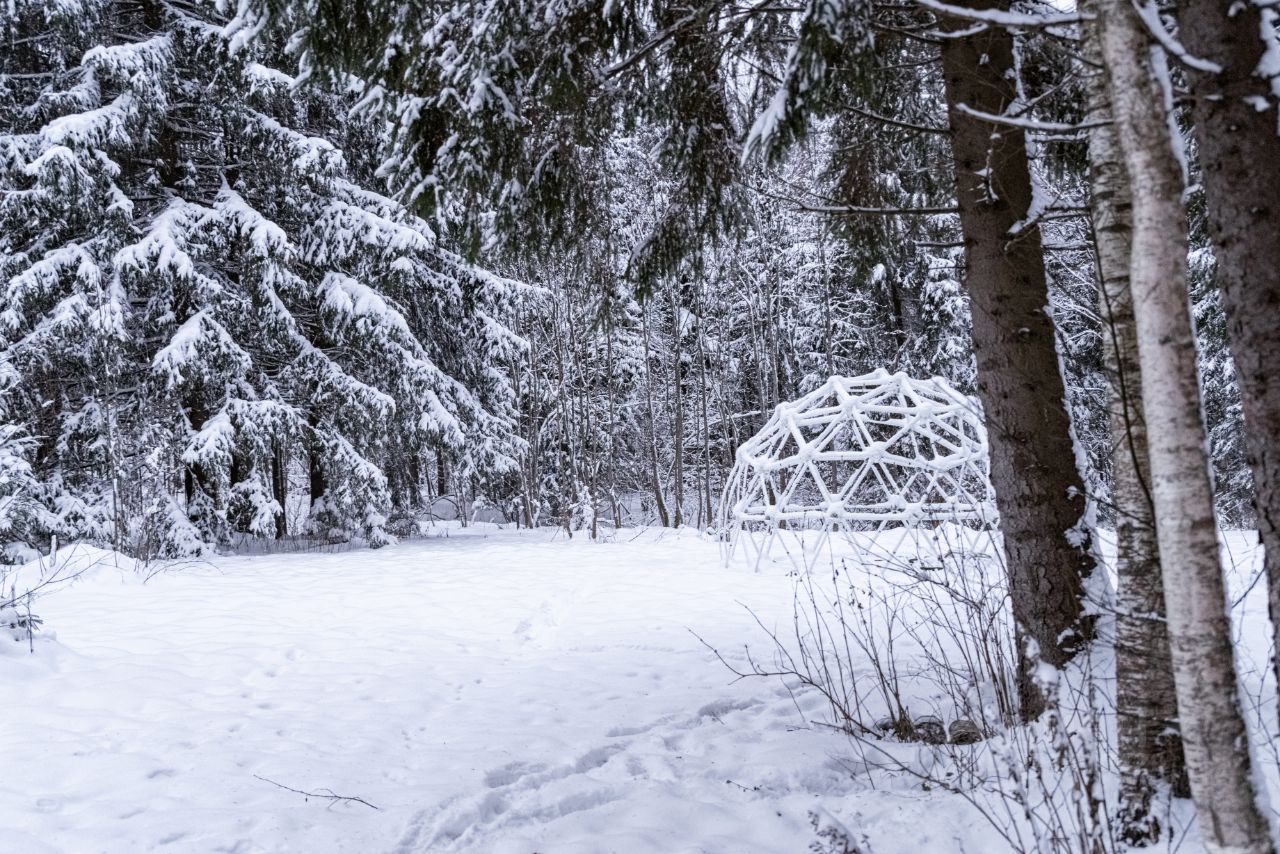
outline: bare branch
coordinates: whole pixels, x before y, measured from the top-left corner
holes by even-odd
[[[359,797],[338,795],[327,788],[318,792],[309,792],[290,787],[258,775],[252,775],[257,779],[264,781],[280,788],[303,796],[307,799],[314,798],[328,800],[332,802],[338,802],[342,801],[358,803],[376,810],[382,809]]]
[[[845,206],[838,205],[822,206],[801,204],[795,210],[807,213],[819,213],[837,216],[899,216],[919,215],[923,216],[953,214],[959,213],[959,208],[953,206],[908,208]]]

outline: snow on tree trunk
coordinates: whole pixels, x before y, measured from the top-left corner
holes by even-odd
[[[1280,651],[1280,336],[1276,336],[1276,321],[1280,314],[1280,130],[1280,46],[1277,42],[1276,12],[1248,2],[1228,6],[1211,0],[1191,0],[1178,4],[1178,17],[1186,48],[1196,57],[1218,64],[1220,72],[1190,70],[1192,116],[1199,150],[1200,175],[1206,194],[1209,232],[1217,262],[1216,278],[1228,320],[1228,339],[1240,386],[1248,461],[1253,474],[1257,523],[1264,549],[1275,650]],[[1280,688],[1280,655],[1272,656]]]
[[[1033,197],[1024,132],[1019,128],[992,125],[965,110],[1000,115],[1012,107],[1016,99],[1012,37],[1005,29],[994,26],[943,40],[941,56],[952,137],[960,219],[965,245],[965,284],[969,292],[978,389],[988,426],[992,473],[1006,552],[1012,608],[1024,651],[1055,667],[1068,661],[1081,641],[1083,580],[1093,569],[1093,561],[1077,532],[1084,508],[1081,480],[1076,465],[1056,345],[1038,226],[1030,219]],[[1033,661],[1021,662],[1020,699],[1026,720],[1039,716],[1045,700],[1034,678]],[[973,31],[972,23],[948,18],[948,29]],[[963,4],[975,8],[1002,8],[979,0]]]
[[[1111,118],[1111,108],[1105,75],[1094,71],[1088,79],[1091,201],[1100,284],[1099,297],[1111,386],[1109,421],[1113,447],[1111,495],[1116,528],[1116,720],[1121,779],[1119,820],[1121,836],[1132,845],[1160,839],[1162,828],[1151,804],[1161,780],[1179,796],[1189,795],[1180,736],[1157,539],[1151,498],[1147,431],[1142,412],[1142,385],[1129,275],[1132,232],[1131,189]],[[1085,61],[1095,67],[1102,63],[1097,27],[1087,26],[1082,32]],[[1092,11],[1093,3],[1088,1],[1081,10]]]
[[[1177,698],[1190,782],[1205,846],[1211,852],[1269,852],[1274,850],[1255,798],[1245,724],[1240,709],[1230,627],[1218,551],[1212,490],[1201,411],[1194,336],[1189,309],[1186,272],[1187,232],[1183,177],[1173,142],[1169,117],[1171,93],[1164,57],[1126,0],[1098,0],[1102,51],[1107,66],[1113,111],[1133,194],[1133,242],[1130,274],[1149,442],[1152,491],[1167,607]]]

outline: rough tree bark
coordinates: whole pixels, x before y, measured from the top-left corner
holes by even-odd
[[[1168,123],[1171,95],[1162,85],[1164,57],[1127,0],[1098,0],[1101,39],[1119,140],[1132,187],[1133,236],[1130,274],[1149,442],[1152,494],[1163,574],[1177,697],[1190,783],[1205,846],[1208,851],[1259,854],[1274,850],[1253,789],[1247,736],[1239,702],[1229,619],[1217,545],[1212,488],[1198,386],[1196,348],[1186,285],[1187,230],[1183,180]]]
[[[973,32],[971,21],[947,20],[944,26],[967,33],[944,39],[941,54],[952,137],[958,203],[965,246],[965,283],[970,299],[978,391],[988,425],[992,474],[1005,546],[1012,609],[1024,651],[1053,666],[1063,665],[1074,653],[1085,634],[1082,618],[1083,579],[1095,569],[1091,555],[1072,532],[1079,531],[1084,499],[1071,436],[1049,302],[1039,228],[1027,220],[1033,195],[1024,133],[1020,128],[992,125],[962,108],[1002,115],[1016,99],[1012,36],[1000,26]],[[1044,708],[1044,696],[1032,677],[1032,662],[1023,658],[1019,680],[1023,718],[1036,718]],[[1007,3],[967,0],[967,8],[1007,8]]]
[[[1091,204],[1100,287],[1099,301],[1106,339],[1107,370],[1111,386],[1109,410],[1113,480],[1111,492],[1117,539],[1115,621],[1117,743],[1120,763],[1119,829],[1122,840],[1135,846],[1160,839],[1162,826],[1151,805],[1162,780],[1179,797],[1190,796],[1180,735],[1161,572],[1151,496],[1147,430],[1142,412],[1142,386],[1129,275],[1132,232],[1131,188],[1113,125],[1106,124],[1112,113],[1106,78],[1100,71],[1088,77],[1088,107]],[[1082,29],[1082,46],[1086,66],[1102,65],[1097,23]],[[1087,0],[1079,5],[1082,12],[1093,13],[1095,3]]]
[[[1280,106],[1268,80],[1259,75],[1266,47],[1262,33],[1275,42],[1274,24],[1254,2],[1226,3],[1219,0],[1185,0],[1177,5],[1183,43],[1194,56],[1218,64],[1220,73],[1190,70],[1192,113],[1207,204],[1208,224],[1217,263],[1217,279],[1228,322],[1228,338],[1239,381],[1246,432],[1246,447],[1255,487],[1255,509],[1264,550],[1275,651],[1280,652],[1280,335],[1276,334],[1280,310],[1280,114]],[[1272,658],[1280,689],[1280,653]]]
[[[282,539],[287,536],[287,521],[286,510],[288,498],[288,464],[282,442],[276,441],[274,444],[270,470],[272,495],[278,507],[274,515],[275,539]]]
[[[308,414],[308,480],[310,504],[308,516],[313,518],[317,511],[317,504],[325,499],[328,487],[328,480],[321,461],[322,453],[316,434],[319,423],[319,416],[313,411]]]
[[[684,368],[682,314],[679,286],[675,285],[672,291],[671,299],[673,352],[672,357],[672,377],[670,392],[674,399],[672,428],[674,463],[673,527],[680,528],[684,522],[684,466],[685,432],[683,394]]]
[[[644,378],[648,424],[648,458],[651,489],[654,496],[656,509],[662,527],[670,527],[670,520],[663,494],[662,484],[659,477],[657,437],[652,391],[652,376],[650,368],[651,360],[648,317],[649,312],[647,306],[642,309],[641,320],[645,374]]]

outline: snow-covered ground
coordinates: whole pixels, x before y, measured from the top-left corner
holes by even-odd
[[[42,599],[38,611],[58,637],[32,654],[9,641],[0,664],[5,699],[0,717],[0,821],[6,851],[41,852],[495,852],[804,852],[813,838],[807,812],[824,803],[834,808],[861,786],[844,767],[847,739],[807,718],[825,719],[817,697],[793,698],[780,682],[733,679],[689,630],[729,652],[764,639],[744,605],[768,620],[790,620],[793,582],[782,573],[758,574],[722,568],[715,544],[689,534],[596,544],[549,534],[453,530],[450,535],[372,551],[221,559],[140,581],[131,568],[101,565],[75,584]],[[936,821],[938,805],[919,795],[864,793],[857,804],[872,839],[909,830],[915,851],[957,851],[956,837],[988,838],[979,816],[951,827]],[[377,807],[309,800],[257,778],[300,789],[360,797]]]
[[[791,624],[794,580],[777,568],[759,573],[721,567],[717,544],[693,534],[629,533],[611,544],[485,527],[370,551],[220,558],[142,580],[131,566],[101,562],[77,582],[41,599],[36,610],[58,637],[28,649],[4,638],[0,662],[0,850],[25,854],[115,852],[475,852],[479,854],[603,854],[607,852],[805,852],[815,839],[808,813],[832,813],[876,852],[993,852],[1007,849],[986,820],[962,800],[907,779],[885,786],[858,774],[849,739],[820,722],[829,720],[822,699],[767,678],[736,681],[692,632],[740,662],[745,644],[767,655],[770,646],[748,608],[768,626]],[[357,797],[369,802],[310,800],[278,786]]]

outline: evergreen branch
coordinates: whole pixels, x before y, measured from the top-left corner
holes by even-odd
[[[633,54],[606,68],[603,75],[607,78],[616,77],[644,59],[665,43],[669,41],[687,27],[709,16],[721,0],[710,0],[708,2],[690,12],[669,26],[660,31],[639,47]],[[756,6],[763,6],[768,0],[762,0]]]
[[[868,119],[883,124],[917,132],[944,135],[951,133],[950,127],[941,127],[917,124],[878,114],[855,105],[845,105],[849,111]]]

